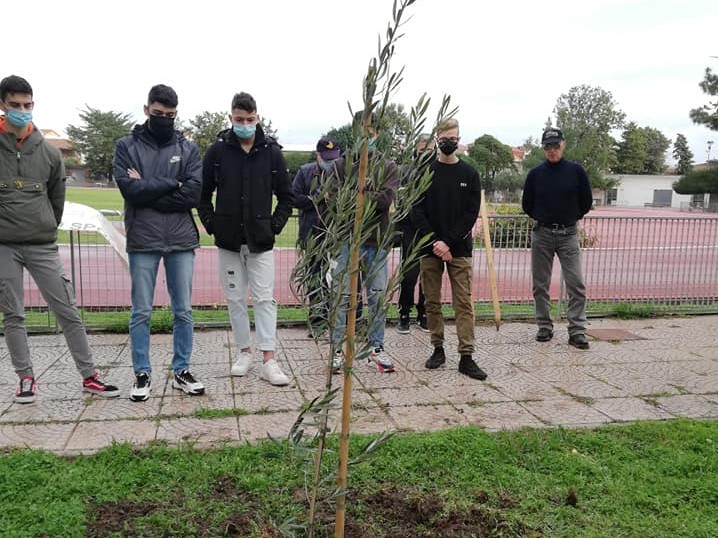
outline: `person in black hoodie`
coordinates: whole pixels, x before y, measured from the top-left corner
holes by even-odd
[[[435,162],[430,165],[433,172],[430,185],[423,197],[414,207],[411,216],[421,236],[429,235],[430,241],[420,262],[421,281],[426,299],[426,313],[434,351],[424,365],[429,369],[436,369],[447,361],[444,349],[444,325],[441,310],[441,284],[445,266],[448,273],[452,291],[452,302],[455,312],[458,341],[459,372],[475,379],[483,380],[488,376],[473,360],[475,336],[474,331],[474,313],[472,297],[472,262],[473,246],[472,229],[478,217],[481,200],[481,186],[478,172],[458,158],[459,126],[457,119],[451,118],[441,121],[437,127],[437,145],[440,152]]]
[[[143,402],[149,398],[151,385],[150,342],[150,320],[159,261],[163,260],[173,315],[173,387],[191,395],[204,395],[205,388],[189,371],[193,340],[193,324],[191,300],[194,252],[199,246],[199,234],[190,210],[198,204],[201,187],[201,162],[197,147],[173,127],[179,98],[171,87],[162,84],[151,87],[144,110],[147,121],[117,143],[113,166],[114,177],[125,201],[125,222],[131,281],[132,309],[130,321],[130,337],[135,381],[130,392],[130,400]]]
[[[542,144],[547,160],[529,171],[525,182],[522,200],[523,209],[535,222],[532,234],[531,256],[532,264],[533,291],[538,329],[536,340],[543,343],[553,338],[553,325],[550,314],[551,302],[549,292],[554,256],[558,255],[569,298],[567,312],[569,344],[579,349],[589,349],[589,344],[585,334],[586,319],[585,308],[586,292],[581,269],[580,248],[576,224],[592,207],[592,191],[587,173],[580,164],[562,159],[566,143],[563,134],[559,129],[549,128],[542,135]]]
[[[401,334],[410,334],[410,315],[412,307],[416,304],[417,317],[416,322],[421,331],[429,332],[425,309],[425,297],[420,282],[418,288],[418,296],[415,304],[415,290],[419,275],[419,263],[418,259],[406,268],[401,280],[398,304],[399,308],[399,323],[396,330]],[[404,187],[410,181],[420,179],[425,169],[435,160],[435,144],[430,134],[423,134],[419,137],[414,156],[414,162],[405,169],[401,175],[401,182]],[[418,239],[418,233],[409,213],[395,225],[401,236],[401,257],[403,261],[414,249]],[[401,196],[397,195],[397,202],[401,204]]]
[[[217,141],[208,149],[203,162],[203,184],[198,213],[207,233],[213,234],[219,251],[218,259],[220,280],[227,300],[233,332],[240,352],[231,369],[231,375],[244,376],[249,371],[253,356],[251,348],[250,327],[246,298],[248,286],[253,299],[256,334],[256,347],[263,353],[263,365],[259,376],[274,385],[287,385],[290,381],[275,359],[277,306],[273,296],[274,280],[274,259],[273,248],[276,235],[281,233],[293,208],[293,194],[286,163],[279,144],[273,139],[265,135],[259,123],[256,102],[250,94],[242,92],[234,96],[229,117],[233,128],[221,132]],[[276,206],[272,212],[273,196],[277,198]],[[211,202],[216,189],[216,206]]]

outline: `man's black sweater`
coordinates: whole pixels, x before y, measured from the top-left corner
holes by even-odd
[[[447,244],[453,257],[471,257],[473,252],[473,240],[471,232],[478,217],[481,200],[481,185],[479,175],[474,168],[462,161],[452,164],[447,164],[436,161],[430,165],[433,172],[431,182],[422,199],[413,209],[411,214],[412,220],[417,228],[419,238],[430,234],[430,244],[440,240]],[[431,254],[431,246],[424,250],[426,254]]]
[[[588,176],[582,165],[562,159],[556,163],[545,162],[530,170],[526,178],[523,192],[522,205],[524,212],[539,223],[552,224],[573,225],[587,213],[592,207],[592,192]]]

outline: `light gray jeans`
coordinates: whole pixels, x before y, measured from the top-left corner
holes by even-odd
[[[531,256],[533,281],[533,292],[537,324],[539,328],[554,329],[550,314],[551,304],[549,290],[552,274],[554,256],[558,255],[569,298],[567,310],[568,329],[569,335],[585,333],[586,321],[585,307],[586,297],[586,291],[583,279],[581,263],[581,255],[578,236],[575,226],[555,229],[537,225],[532,234]]]
[[[247,307],[247,292],[249,287],[253,301],[256,338],[256,348],[262,351],[274,351],[276,347],[276,332],[277,304],[273,297],[274,277],[274,255],[273,250],[260,253],[251,253],[246,245],[242,245],[241,250],[237,252],[224,249],[218,249],[219,278],[227,301],[231,324],[237,346],[241,349],[251,347],[250,324]]]
[[[71,281],[65,274],[59,257],[57,244],[52,243],[47,244],[0,244],[0,310],[4,315],[4,330],[6,342],[15,372],[21,377],[27,375],[34,376],[25,324],[23,273],[24,267],[30,273],[50,309],[55,315],[64,335],[68,347],[78,369],[83,378],[93,375],[95,367],[85,330],[76,306],[74,290]]]

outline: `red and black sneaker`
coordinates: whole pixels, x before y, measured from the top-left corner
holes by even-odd
[[[88,377],[83,380],[83,391],[107,398],[119,397],[120,392],[118,387],[106,383],[101,380],[99,375],[96,371],[92,376]]]
[[[34,377],[26,375],[21,378],[18,388],[16,390],[14,401],[18,403],[25,404],[34,402],[37,385]]]

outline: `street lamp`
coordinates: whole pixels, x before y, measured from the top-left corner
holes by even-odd
[[[710,156],[711,148],[714,142],[713,140],[709,140],[708,142],[707,140],[707,162],[710,162]]]

